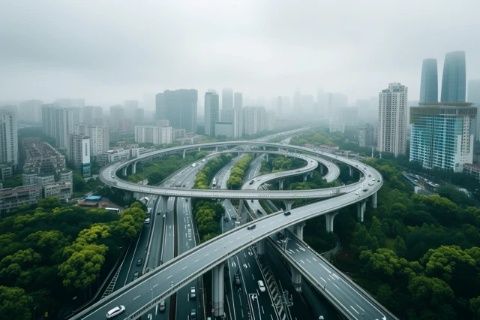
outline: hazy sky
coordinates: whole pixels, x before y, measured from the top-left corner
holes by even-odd
[[[143,95],[171,88],[221,89],[226,86],[240,90],[249,96],[291,95],[296,88],[315,94],[316,88],[349,94],[350,100],[373,96],[390,82],[398,81],[408,86],[410,100],[418,99],[421,60],[426,57],[437,57],[441,75],[444,53],[455,50],[465,50],[467,57],[467,79],[480,78],[480,0],[420,0],[413,1],[305,0],[179,1],[102,0],[88,1],[0,0],[0,100],[32,98],[48,99],[71,97],[85,97],[89,103],[108,103],[131,98],[142,99]]]

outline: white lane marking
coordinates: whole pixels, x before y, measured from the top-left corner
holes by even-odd
[[[139,295],[135,297],[134,296],[133,301],[134,301],[141,297],[141,295]]]
[[[350,305],[350,308],[354,310],[357,314],[360,314],[354,307]]]
[[[173,275],[170,275],[166,278],[169,279],[173,277]]]

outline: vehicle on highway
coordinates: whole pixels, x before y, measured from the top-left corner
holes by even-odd
[[[215,188],[217,184],[215,176],[212,181],[212,188]]]
[[[363,191],[363,192],[367,192],[368,190],[368,188],[364,188]]]
[[[284,214],[285,216],[289,216],[291,213],[291,211],[285,211]]]
[[[196,309],[192,309],[190,313],[189,319],[192,320],[196,320],[197,318],[197,316]]]
[[[252,185],[254,182],[254,180],[251,180],[249,183],[249,185]]]
[[[160,299],[159,306],[159,310],[160,312],[164,312],[166,308],[166,304],[164,299],[162,299],[161,301]]]
[[[193,162],[192,167],[196,167],[197,165],[198,164],[194,163]]]
[[[229,218],[226,216],[224,216],[223,221],[225,222],[229,222]]]
[[[124,312],[125,310],[125,306],[123,305],[119,305],[121,306],[116,306],[108,311],[106,315],[106,318],[109,319],[114,317]]]
[[[132,278],[132,281],[137,279],[139,276],[139,272],[137,272],[139,271],[135,272]]]
[[[265,292],[266,290],[264,283],[262,280],[258,280],[257,282],[259,287],[260,292]]]
[[[255,229],[256,225],[254,223],[253,225],[249,225],[247,228],[247,230],[251,230]]]
[[[185,202],[188,202],[188,198],[185,198]]]
[[[196,297],[196,289],[195,287],[191,287],[190,290],[190,295],[189,293],[190,299],[195,299]]]
[[[150,218],[146,218],[144,221],[145,224],[149,224],[150,222]]]
[[[141,266],[143,262],[143,258],[139,258],[136,263],[136,266]]]
[[[237,272],[234,276],[234,283],[236,286],[240,286],[241,284],[240,274]]]

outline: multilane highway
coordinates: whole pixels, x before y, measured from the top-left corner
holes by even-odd
[[[332,198],[291,210],[291,215],[286,216],[281,212],[264,217],[232,230],[188,251],[154,270],[100,301],[77,315],[72,319],[103,319],[107,311],[117,305],[124,305],[128,308],[118,319],[132,319],[138,317],[160,300],[169,296],[202,274],[258,241],[288,227],[320,215],[328,215],[344,207],[364,201],[369,197],[376,194],[382,184],[381,175],[375,170],[353,159],[349,159],[306,148],[287,146],[276,144],[264,144],[270,147],[280,147],[284,149],[291,149],[329,158],[334,161],[341,162],[350,166],[361,172],[362,177],[359,182],[344,187],[344,193]],[[218,193],[219,190],[198,191],[194,190],[182,190],[185,194],[175,189],[154,188],[146,186],[138,186],[133,190],[127,185],[126,190],[165,195],[202,197],[219,198],[226,198],[230,195],[237,193],[236,199],[254,199],[263,198],[268,199],[267,193],[276,194],[272,191],[243,193],[239,191],[230,191],[230,193]],[[360,294],[361,305],[364,311],[360,317],[347,317],[362,319],[394,319],[395,317],[377,303]],[[313,192],[305,191],[292,191],[277,198],[297,199],[319,196],[318,189]],[[114,165],[102,171],[103,180],[108,177],[108,183],[114,183],[119,187],[115,173],[121,167]],[[228,146],[236,145],[236,141],[221,144]],[[343,306],[341,302],[335,305],[342,311]],[[252,143],[256,145],[263,145],[258,143]]]

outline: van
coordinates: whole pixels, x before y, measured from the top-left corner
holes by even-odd
[[[160,312],[164,312],[166,309],[166,304],[164,299],[162,299],[161,301],[160,299],[159,306],[159,310]]]

